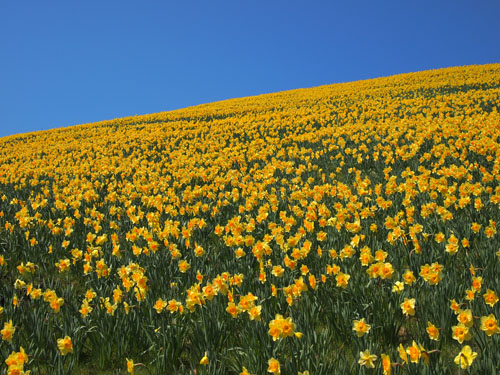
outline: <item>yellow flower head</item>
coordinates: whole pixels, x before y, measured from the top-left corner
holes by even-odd
[[[364,318],[360,319],[362,320],[354,320],[353,323],[353,329],[351,330],[355,331],[357,336],[360,337],[361,337],[366,333],[370,331],[371,327],[370,325],[366,323]]]
[[[167,302],[163,301],[160,297],[155,303],[153,307],[156,311],[159,315],[167,305]]]
[[[253,306],[248,312],[250,320],[260,320],[261,318],[261,312],[262,306],[258,305],[260,306]]]
[[[485,316],[481,317],[481,330],[483,330],[488,336],[492,336],[493,334],[500,333],[500,329],[498,325],[498,322],[496,318],[493,314],[488,315],[490,316]]]
[[[21,346],[19,352],[13,352],[9,355],[5,361],[8,367],[7,372],[8,375],[28,375],[31,371],[24,372],[24,364],[28,361],[28,357]]]
[[[207,355],[206,351],[205,354],[201,360],[200,359],[200,364],[205,366],[209,364],[209,360],[207,356]]]
[[[414,310],[416,302],[416,300],[414,299],[409,299],[405,298],[403,304],[402,302],[400,306],[405,316],[412,316],[415,314],[415,310]]]
[[[336,280],[337,284],[336,285],[345,289],[347,287],[350,277],[350,275],[349,275],[341,272],[336,275]]]
[[[296,326],[292,321],[291,316],[285,319],[281,314],[276,314],[276,318],[269,323],[269,332],[268,330],[269,335],[273,337],[273,341],[286,337],[293,335],[295,330]]]
[[[272,358],[268,360],[268,372],[276,375],[281,373],[280,369],[280,365],[279,361],[274,358]]]
[[[415,276],[412,271],[408,270],[403,274],[403,279],[405,283],[405,284],[409,285],[413,284],[413,283],[418,280],[415,277]]]
[[[473,277],[472,280],[472,289],[477,292],[478,292],[481,290],[482,286],[483,278],[479,276],[477,277]]]
[[[401,293],[404,289],[404,283],[400,281],[396,281],[392,288],[392,292]]]
[[[409,360],[413,363],[418,363],[419,360],[421,356],[421,352],[419,346],[413,341],[411,346],[409,346],[406,350],[407,353],[409,357]]]
[[[452,326],[452,338],[456,340],[462,345],[463,341],[468,340],[471,338],[468,327],[461,323],[460,323],[456,326]]]
[[[363,352],[360,352],[360,358],[358,361],[358,363],[362,366],[368,367],[369,368],[373,368],[375,367],[374,362],[377,358],[377,356],[370,353],[370,351],[368,349]]]
[[[273,267],[272,273],[275,277],[279,277],[283,276],[284,272],[284,269],[279,265]]]
[[[191,267],[189,263],[185,260],[181,260],[178,265],[179,270],[183,273],[187,272],[187,270]]]
[[[391,361],[389,356],[385,354],[381,354],[381,356],[383,372],[384,375],[391,375]]]
[[[427,324],[427,328],[426,330],[431,340],[438,340],[439,336],[439,331],[437,327],[435,325],[428,321]]]
[[[73,353],[73,344],[71,339],[68,335],[63,338],[57,339],[57,345],[60,352],[63,356],[69,353]]]
[[[469,301],[473,301],[475,299],[475,295],[476,291],[475,289],[467,289],[465,299]]]
[[[134,361],[131,359],[126,358],[126,360],[127,372],[132,375],[134,374]]]
[[[229,314],[231,314],[233,318],[237,318],[241,310],[234,302],[229,302],[227,307],[226,310]]]
[[[2,336],[2,339],[7,341],[11,342],[15,331],[15,327],[13,325],[12,320],[8,321],[10,322],[5,322],[3,329],[0,332]]]
[[[454,362],[458,365],[463,369],[470,367],[472,363],[477,356],[478,354],[475,352],[473,352],[470,346],[466,345],[462,349],[460,353],[455,357]]]
[[[401,343],[398,348],[398,350],[401,360],[408,364],[408,356],[406,351],[402,345]]]
[[[495,292],[496,291],[490,290],[492,289],[487,289],[486,293],[483,296],[485,303],[492,307],[497,303],[499,299]]]
[[[379,271],[379,275],[381,278],[382,279],[391,279],[394,272],[394,271],[393,267],[391,263],[385,262],[387,263],[382,263],[380,268]]]
[[[459,323],[461,323],[470,328],[473,324],[473,321],[472,310],[468,309],[464,310],[459,310],[458,312],[457,319]]]
[[[454,300],[456,299],[452,299],[450,302],[450,309],[454,311],[456,315],[457,313],[458,315],[459,308],[460,310],[460,305]]]

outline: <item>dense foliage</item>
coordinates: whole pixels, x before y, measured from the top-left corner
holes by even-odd
[[[225,101],[175,111],[0,138],[0,373],[64,374],[87,364],[125,374],[146,368],[153,374],[347,374],[394,374],[493,373],[500,371],[500,303],[500,242],[496,227],[500,217],[500,64],[436,70]]]

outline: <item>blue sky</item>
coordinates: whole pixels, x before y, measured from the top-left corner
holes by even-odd
[[[21,1],[0,0],[0,136],[92,122],[133,115],[160,112],[225,99],[444,67],[500,62],[500,0],[453,1],[295,1],[291,0],[243,1],[155,1],[151,0]]]

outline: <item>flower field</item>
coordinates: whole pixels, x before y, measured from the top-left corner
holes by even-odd
[[[109,374],[451,374],[500,372],[500,237],[496,230],[500,219],[500,64],[443,69],[216,102],[175,111],[0,138],[0,374],[71,374],[86,368],[107,370]]]

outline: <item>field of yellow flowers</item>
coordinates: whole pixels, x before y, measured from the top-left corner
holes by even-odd
[[[500,64],[443,69],[224,101],[168,112],[0,138],[0,374],[69,374],[82,367],[107,369],[110,374],[310,374],[492,374],[500,371],[500,238],[496,230],[500,215]]]

